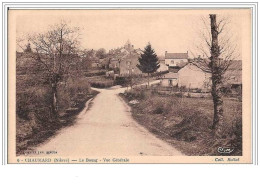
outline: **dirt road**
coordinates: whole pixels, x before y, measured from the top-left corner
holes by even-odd
[[[90,109],[85,108],[79,115],[76,122],[73,126],[64,129],[59,132],[58,135],[37,148],[38,151],[57,151],[59,156],[138,156],[142,155],[157,156],[182,155],[181,153],[165,142],[157,138],[136,122],[131,115],[130,108],[118,95],[118,93],[123,92],[123,88],[114,87],[109,89],[97,89],[101,92],[90,102]]]

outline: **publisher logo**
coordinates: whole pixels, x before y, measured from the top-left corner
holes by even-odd
[[[219,147],[217,151],[218,151],[219,153],[226,154],[230,153],[234,151],[234,148],[224,147]]]

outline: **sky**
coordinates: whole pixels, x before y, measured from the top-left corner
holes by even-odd
[[[200,44],[201,38],[201,30],[205,30],[205,26],[200,17],[204,17],[209,25],[209,13],[216,13],[227,16],[230,20],[228,32],[232,32],[232,37],[237,45],[239,51],[241,51],[241,23],[246,14],[237,10],[216,11],[190,10],[79,10],[55,11],[51,10],[47,11],[36,10],[30,11],[20,11],[16,10],[16,33],[17,37],[23,37],[28,34],[43,33],[47,31],[51,25],[58,23],[63,20],[69,23],[69,25],[80,27],[81,34],[80,38],[81,48],[86,49],[95,49],[104,48],[107,50],[123,46],[128,39],[137,48],[143,49],[149,41],[157,54],[158,55],[164,55],[165,51],[178,53],[190,51],[189,53],[194,51],[196,45]],[[251,16],[247,14],[246,16]]]

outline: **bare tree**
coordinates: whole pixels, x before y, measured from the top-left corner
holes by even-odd
[[[209,14],[210,24],[207,24],[207,20],[202,19],[205,27],[206,25],[206,32],[202,32],[202,37],[207,48],[202,45],[197,46],[197,49],[203,54],[203,58],[199,57],[191,60],[191,63],[195,65],[202,70],[207,73],[211,73],[211,77],[212,87],[211,92],[213,100],[214,108],[214,112],[213,123],[212,128],[215,129],[215,133],[217,137],[222,138],[224,130],[223,105],[223,99],[222,90],[224,79],[224,75],[234,59],[238,56],[236,53],[236,45],[232,41],[230,36],[228,32],[224,33],[229,22],[227,18],[221,18],[217,20],[217,14]]]
[[[58,84],[65,76],[69,71],[71,66],[76,64],[79,58],[77,54],[78,50],[77,48],[79,43],[78,38],[79,40],[79,29],[70,27],[68,25],[66,22],[60,22],[62,23],[52,26],[51,26],[50,30],[45,33],[37,34],[30,37],[29,40],[32,44],[35,55],[37,62],[44,66],[47,73],[48,80],[52,91],[51,110],[54,116],[58,115],[57,114],[57,88]]]
[[[27,49],[26,43],[27,39],[26,41],[26,37],[22,36],[16,38],[17,51],[19,51],[19,48],[21,52],[21,50],[24,51],[25,51],[26,47]]]

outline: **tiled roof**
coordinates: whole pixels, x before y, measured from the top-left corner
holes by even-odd
[[[165,59],[188,59],[188,53],[165,53]]]

